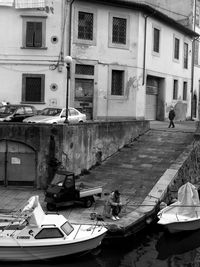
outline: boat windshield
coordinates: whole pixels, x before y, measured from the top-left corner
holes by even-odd
[[[64,181],[66,176],[65,175],[56,173],[51,183],[53,185],[63,186]]]
[[[61,228],[66,234],[66,235],[70,235],[70,234],[74,229],[72,225],[67,221],[66,220],[65,224],[62,225]]]

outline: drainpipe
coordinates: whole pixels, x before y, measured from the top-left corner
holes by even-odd
[[[144,45],[143,60],[143,80],[142,85],[146,84],[145,83],[145,74],[146,70],[145,72],[146,68],[146,45],[147,35],[146,37],[147,33],[147,18],[149,17],[148,15],[144,15],[145,20],[144,29]]]
[[[195,49],[195,41],[199,38],[194,38],[192,41],[192,51],[191,66],[191,120],[193,120],[193,92],[194,76],[194,65]],[[194,13],[193,18],[194,16],[193,24],[194,22],[193,26],[193,30],[195,33],[196,17],[196,0],[194,0]]]
[[[71,43],[72,27],[72,6],[75,0],[67,0],[67,1],[69,4],[69,13],[68,28],[68,36],[67,34],[68,42],[68,51],[67,56],[71,56]]]

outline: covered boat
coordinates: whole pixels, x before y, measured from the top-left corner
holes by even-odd
[[[187,183],[180,187],[178,191],[178,200],[174,203],[168,206],[163,209],[158,213],[158,217],[159,219],[158,224],[165,226],[171,233],[183,231],[195,230],[200,229],[200,206],[199,195],[196,187],[190,183],[188,181]]]
[[[4,215],[0,216],[1,220],[0,225],[0,261],[28,261],[54,258],[89,251],[100,245],[103,238],[108,230],[103,225],[93,224],[94,225],[86,224],[71,224],[63,215],[57,214],[46,214],[43,210],[39,202],[39,196],[34,196],[29,199],[28,203],[20,213],[20,214],[13,216]]]

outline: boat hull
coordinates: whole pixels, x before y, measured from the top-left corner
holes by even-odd
[[[181,222],[181,221],[169,223],[170,224],[162,224],[170,233],[174,233],[184,231],[191,231],[195,230],[200,229],[200,219],[196,220],[188,221],[185,221]]]
[[[40,246],[0,246],[0,261],[35,261],[39,260],[50,259],[67,256],[77,254],[83,252],[90,251],[100,245],[102,240],[104,237],[105,233],[103,234],[98,236],[87,240],[73,243],[63,244],[58,245]]]

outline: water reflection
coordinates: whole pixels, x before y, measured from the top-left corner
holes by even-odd
[[[115,242],[102,246],[96,250],[91,254],[87,254],[80,257],[64,258],[59,260],[43,261],[32,263],[16,263],[18,264],[1,263],[1,267],[10,267],[15,265],[15,267],[50,267],[54,266],[59,267],[173,267],[200,266],[200,230],[186,233],[172,234],[160,231],[156,225],[156,229],[149,229],[137,236],[128,239]]]
[[[161,260],[167,260],[169,264],[168,266],[183,266],[183,264],[185,264],[184,266],[190,264],[196,264],[200,263],[200,230],[196,230],[196,231],[185,232],[173,234],[165,233],[160,237],[156,245],[156,248],[158,252],[158,254],[157,258]]]

